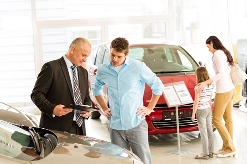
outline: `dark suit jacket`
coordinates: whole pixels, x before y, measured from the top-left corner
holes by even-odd
[[[56,130],[63,131],[76,134],[81,134],[82,132],[78,132],[78,128],[81,130],[73,120],[74,112],[68,114],[60,117],[55,116],[55,117],[52,116],[54,107],[60,104],[65,105],[74,104],[72,84],[70,78],[68,71],[67,66],[62,56],[60,59],[48,62],[44,64],[39,74],[31,95],[31,98],[34,103],[41,111],[40,127]],[[87,70],[81,67],[77,67],[78,71],[79,87],[81,92],[81,96],[83,104],[87,105],[91,105],[91,100],[89,96],[88,77]],[[85,128],[82,133],[85,135],[86,133]],[[85,127],[85,123],[82,127],[86,128]]]

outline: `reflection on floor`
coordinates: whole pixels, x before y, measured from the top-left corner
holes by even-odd
[[[214,163],[221,164],[247,164],[247,141],[246,143],[247,135],[247,113],[237,109],[238,108],[234,108],[233,112],[234,134],[234,142],[237,149],[237,154],[235,157],[223,158],[219,158],[215,157],[211,159],[206,160],[200,159],[193,159],[196,155],[201,153],[201,146],[199,134],[198,132],[186,133],[179,133],[180,139],[180,147],[178,144],[177,134],[162,135],[157,135],[149,136],[150,147],[152,155],[152,164],[159,164],[163,163],[170,164],[216,164]],[[96,120],[89,119],[87,123],[87,135],[90,136],[108,141],[109,141],[109,134],[107,130],[107,125],[106,120],[102,115],[100,119]],[[215,130],[215,151],[220,149],[222,145],[222,141],[218,132]],[[179,147],[181,148],[179,152]]]

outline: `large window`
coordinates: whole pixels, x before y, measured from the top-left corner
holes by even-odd
[[[15,0],[9,0],[3,1],[0,1],[0,52],[0,101],[7,102],[25,102],[30,101],[29,95],[31,94],[31,89],[34,84],[35,75],[34,66],[35,68],[34,59],[34,53],[33,34],[31,14],[31,4],[29,0],[23,0],[19,1]]]
[[[153,1],[147,0],[124,0],[126,1],[118,0],[105,1],[103,0],[36,0],[37,15],[37,19],[40,20],[76,19],[100,18],[115,17],[143,16],[152,15],[168,15],[168,0],[151,0]]]
[[[135,24],[137,23],[128,24],[110,25],[109,24],[108,29],[109,39],[112,40],[117,37],[122,36],[128,38],[128,40],[136,40],[146,38],[158,38],[165,39],[167,38],[167,34],[166,23],[164,22],[154,22],[150,23],[143,23]]]
[[[88,39],[93,46],[98,44],[102,42],[101,34],[101,30],[100,26],[82,26],[84,27],[80,27],[52,28],[46,28],[42,30],[42,44],[43,58],[42,65],[46,62],[57,59],[64,55],[67,51],[71,42],[74,38],[80,37],[84,37]]]
[[[109,42],[116,37],[121,36],[125,37],[130,40],[139,40],[143,38],[156,38],[174,41],[181,45],[193,45],[193,57],[200,60],[209,53],[205,47],[205,39],[210,35],[218,35],[224,43],[230,43],[229,45],[236,43],[239,38],[246,39],[247,20],[247,4],[246,0],[241,0],[237,1],[231,0],[152,0],[124,0],[126,1],[116,0],[105,1],[99,0],[0,0],[0,100],[9,103],[21,102],[22,103],[31,102],[30,95],[38,74],[42,66],[45,62],[59,58],[67,52],[69,45],[74,38],[79,37],[85,37],[89,39],[93,47],[99,43],[104,42]],[[203,45],[204,48],[197,48]]]

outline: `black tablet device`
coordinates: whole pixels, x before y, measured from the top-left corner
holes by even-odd
[[[74,110],[84,111],[88,111],[93,112],[91,111],[96,111],[98,110],[88,105],[79,105],[71,104],[69,105],[65,105],[64,109],[65,108],[72,108]]]

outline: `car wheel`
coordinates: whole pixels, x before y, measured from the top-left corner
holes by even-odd
[[[93,111],[91,114],[91,118],[94,119],[100,119],[98,118],[102,115],[97,111]]]

